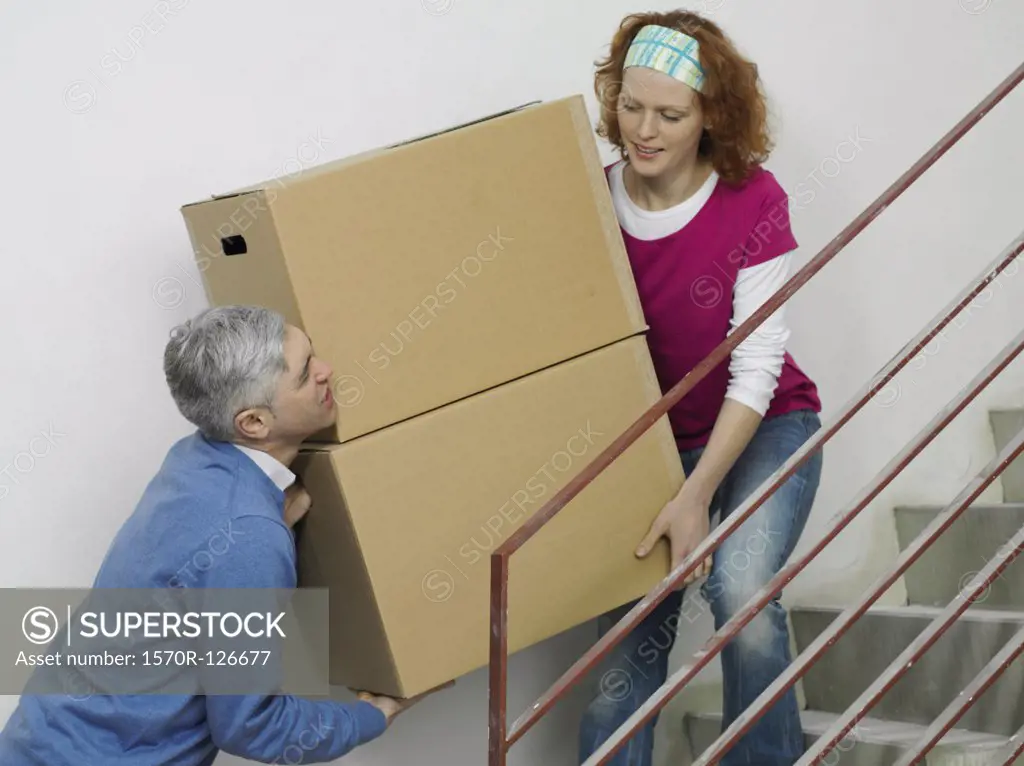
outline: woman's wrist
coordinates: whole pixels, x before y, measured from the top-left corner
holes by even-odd
[[[676,498],[684,507],[695,507],[706,508],[710,506],[715,490],[705,482],[698,477],[690,477],[685,480]]]

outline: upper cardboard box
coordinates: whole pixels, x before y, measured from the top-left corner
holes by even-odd
[[[339,416],[335,427],[317,434],[312,441],[343,442],[647,330],[583,99],[576,96],[548,103],[530,105],[408,142],[318,166],[284,181],[272,181],[181,208],[211,305],[249,303],[272,307],[310,335],[317,353],[332,366]]]

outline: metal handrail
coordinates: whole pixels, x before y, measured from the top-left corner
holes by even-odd
[[[505,766],[508,749],[558,701],[561,696],[624,637],[721,544],[722,540],[751,514],[809,458],[812,449],[808,445],[787,462],[747,503],[732,514],[608,633],[519,720],[510,737],[507,733],[508,597],[509,558],[620,455],[731,354],[732,350],[802,287],[1024,79],[1024,63],[981,102],[781,288],[676,385],[638,419],[491,554],[490,652],[489,663],[489,766]],[[831,428],[816,433],[816,449],[832,436],[910,360],[907,356],[872,386],[859,403],[849,409]]]

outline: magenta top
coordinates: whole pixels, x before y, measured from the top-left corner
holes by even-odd
[[[727,338],[732,314],[731,288],[741,268],[756,266],[798,247],[789,223],[787,196],[771,172],[758,167],[741,187],[718,182],[708,200],[685,227],[659,240],[640,240],[622,231],[649,330],[647,340],[662,391],[666,392]],[[669,418],[680,450],[706,445],[725,398],[730,376],[727,358],[670,410]],[[786,351],[783,367],[766,418],[801,409],[822,410],[815,384]]]

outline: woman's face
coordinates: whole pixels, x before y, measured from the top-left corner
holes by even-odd
[[[624,70],[622,91],[619,97],[617,116],[620,132],[635,172],[647,178],[653,178],[676,171],[695,161],[704,125],[704,117],[697,93],[687,85],[661,72],[641,67],[631,67]]]

